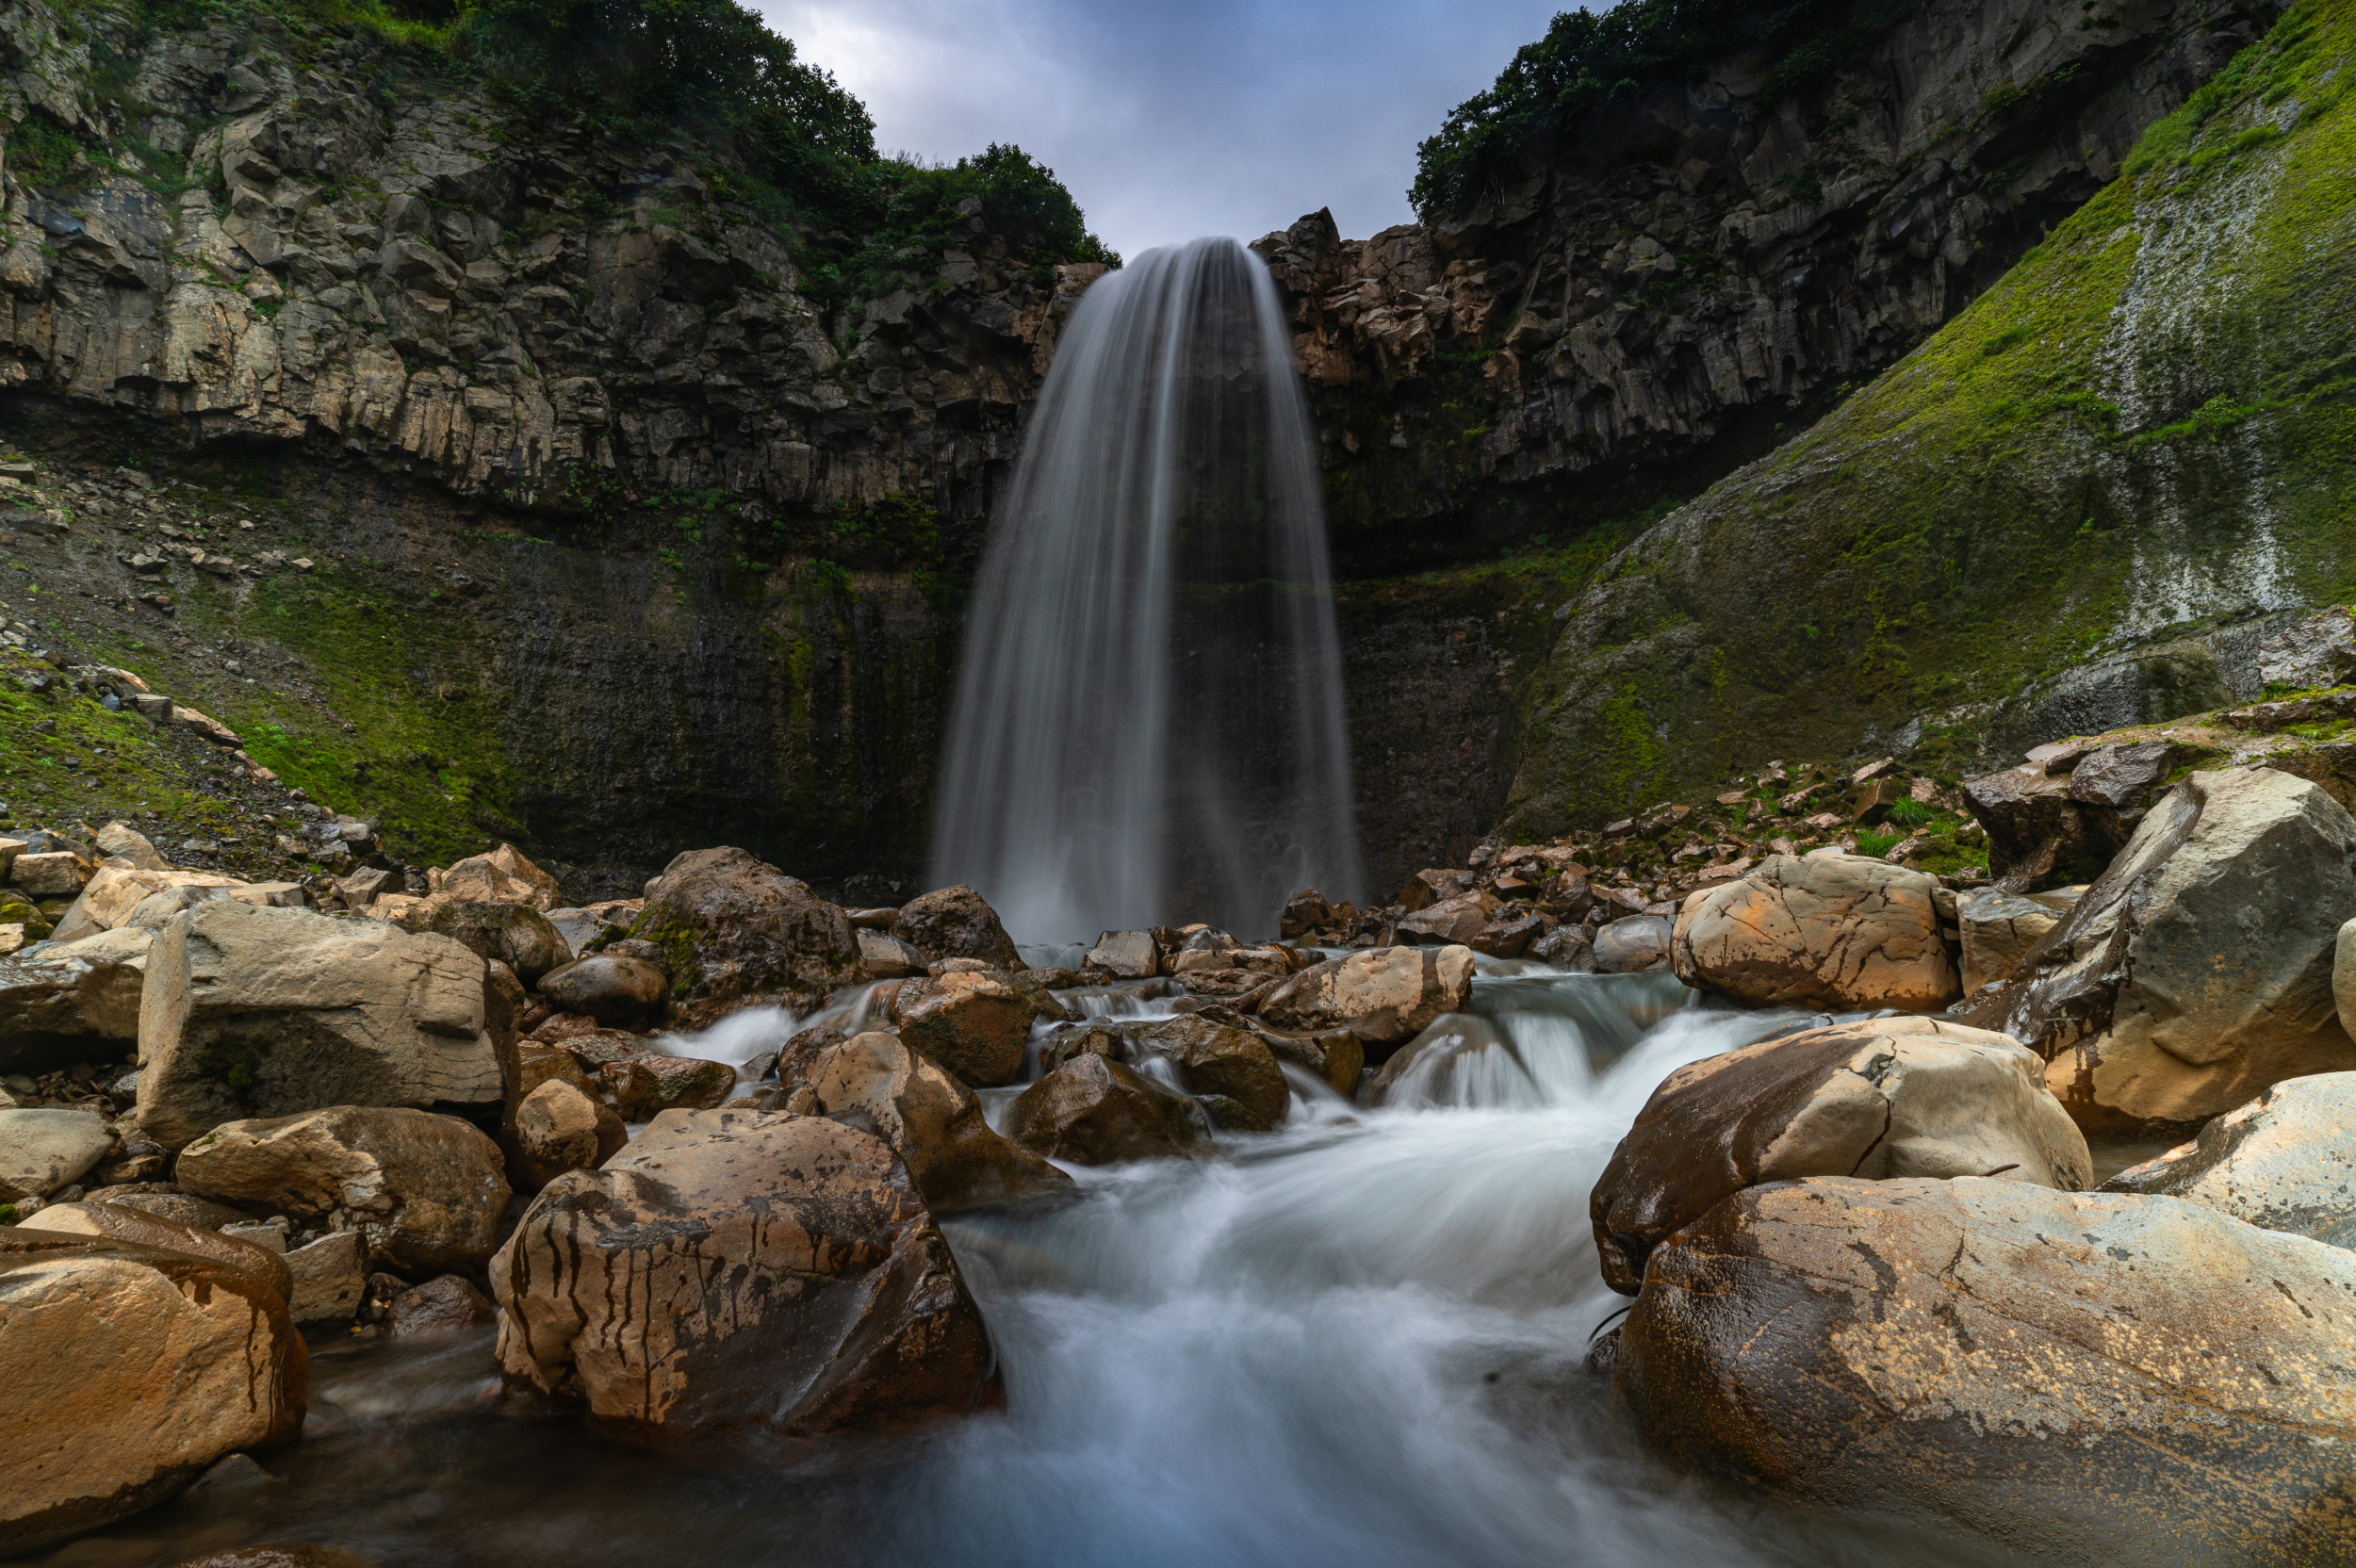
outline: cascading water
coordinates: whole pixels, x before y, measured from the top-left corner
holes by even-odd
[[[970,883],[984,893],[1020,939],[1068,940],[1110,929],[1201,919],[1241,932],[1270,934],[1285,896],[1315,885],[1335,899],[1361,897],[1340,673],[1313,440],[1278,297],[1264,266],[1234,239],[1205,239],[1150,253],[1089,288],[1065,329],[1018,467],[1005,517],[985,554],[952,723],[935,829],[934,884]]]

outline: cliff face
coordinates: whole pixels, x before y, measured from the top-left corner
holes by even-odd
[[[1493,197],[1435,228],[1411,224],[1347,242],[1321,211],[1257,242],[1286,296],[1323,436],[1335,546],[1344,570],[1368,574],[1471,559],[1638,514],[1660,498],[1678,499],[1805,425],[1841,393],[1890,366],[1996,279],[2041,235],[2111,180],[2147,125],[2171,110],[2280,10],[2277,0],[2160,0],[2100,6],[2055,0],[1956,0],[1921,7],[1824,88],[1774,99],[1764,56],[1721,59],[1697,80],[1658,83],[1598,110]]]

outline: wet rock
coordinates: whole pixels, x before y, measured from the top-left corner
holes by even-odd
[[[2196,1139],[2104,1182],[2101,1191],[2175,1197],[2190,1200],[2261,1228],[2301,1235],[2342,1249],[2356,1249],[2356,1071],[2295,1078],[2272,1086],[2252,1102],[2206,1122]]]
[[[924,974],[928,960],[908,944],[882,930],[855,926],[855,936],[860,956],[860,972],[863,979],[885,980]]]
[[[227,1453],[268,1448],[293,1440],[303,1422],[307,1354],[281,1297],[246,1271],[186,1253],[17,1226],[0,1229],[0,1302],[5,1302],[9,1376],[0,1379],[0,1432],[16,1434],[7,1487],[0,1487],[0,1551],[28,1551],[171,1497]]]
[[[609,1029],[591,1028],[586,1030],[568,1031],[556,1037],[556,1046],[574,1057],[577,1063],[594,1076],[604,1067],[628,1061],[649,1053],[650,1043],[646,1037]]]
[[[965,1412],[997,1398],[993,1358],[983,1321],[907,1171],[882,1140],[821,1117],[730,1111],[667,1112],[602,1170],[562,1175],[540,1195],[492,1265],[501,1365],[515,1381],[581,1400],[601,1429],[643,1442],[684,1442],[735,1430],[810,1440]]]
[[[2172,770],[2197,754],[2194,749],[2167,740],[2096,747],[2086,755],[2070,772],[2069,792],[2072,801],[2119,812],[2138,810],[2146,806]],[[2114,848],[2123,841],[2118,822],[2096,819],[2102,825],[2103,841]]]
[[[115,1151],[117,1135],[97,1113],[74,1109],[46,1107],[0,1109],[0,1202],[47,1196],[77,1181]]]
[[[395,1298],[388,1307],[388,1325],[391,1337],[397,1340],[434,1339],[461,1334],[492,1324],[497,1316],[493,1303],[464,1278],[447,1274],[436,1277]]]
[[[201,1197],[267,1208],[302,1221],[360,1232],[375,1263],[404,1272],[427,1274],[479,1267],[497,1246],[499,1221],[512,1193],[497,1145],[481,1131],[457,1119],[403,1108],[345,1106],[278,1118],[229,1122],[189,1144],[181,1152],[175,1172],[181,1187]]]
[[[1289,1063],[1310,1072],[1345,1099],[1354,1097],[1366,1064],[1364,1041],[1349,1030],[1331,1030],[1309,1033],[1293,1033],[1258,1026],[1255,1020],[1242,1021],[1280,1061]]]
[[[1118,1062],[1128,1060],[1128,1045],[1121,1029],[1099,1023],[1081,1023],[1056,1028],[1042,1040],[1040,1048],[1040,1066],[1042,1072],[1051,1072],[1080,1054],[1092,1054]]]
[[[0,958],[0,1073],[40,1073],[78,1060],[117,1055],[137,1034],[152,934],[141,929],[106,932],[74,943],[51,947],[35,956]]]
[[[2085,1138],[2043,1084],[2041,1061],[2017,1040],[1929,1019],[1890,1019],[1815,1029],[1732,1051],[1677,1070],[1654,1092],[1617,1148],[1591,1196],[1591,1214],[1604,1281],[1624,1295],[1637,1293],[1648,1256],[1667,1238],[1740,1189],[1817,1174],[1890,1178],[1988,1176],[2076,1191],[2091,1184],[2092,1165]]]
[[[1745,1190],[1661,1244],[1619,1337],[1614,1386],[1648,1446],[1678,1465],[1753,1478],[1784,1497],[1871,1514],[1910,1516],[2037,1548],[2054,1560],[2244,1563],[2262,1542],[2266,1560],[2320,1565],[2356,1558],[2356,1518],[2346,1507],[2352,1413],[2346,1369],[2356,1356],[2356,1255],[2302,1237],[2277,1234],[2174,1199],[2060,1192],[1996,1180],[1870,1182],[1821,1178]]]
[[[483,957],[504,962],[526,987],[535,985],[550,971],[571,962],[571,951],[564,937],[538,908],[520,903],[450,902],[435,907],[425,925],[427,930],[452,938]]]
[[[1012,1083],[1021,1072],[1029,1028],[1037,1013],[1032,1003],[1002,979],[987,973],[945,973],[941,979],[904,983],[890,1002],[891,1014],[902,1037],[938,1061],[969,1084],[986,1087]]]
[[[531,1190],[537,1190],[567,1170],[596,1168],[626,1144],[628,1136],[621,1116],[582,1086],[553,1077],[528,1093],[517,1107],[516,1129],[520,1171]]]
[[[578,1057],[561,1046],[552,1046],[527,1039],[519,1043],[515,1097],[518,1104],[543,1085],[551,1081],[563,1081],[594,1100],[599,1089]]]
[[[367,1290],[367,1256],[362,1238],[356,1232],[334,1233],[286,1252],[284,1261],[290,1275],[289,1314],[299,1326],[350,1325],[357,1315]]]
[[[1961,989],[1968,997],[1985,986],[2007,978],[2034,945],[2061,920],[2061,913],[2032,900],[1992,889],[1967,890],[1957,898],[1957,917],[1962,960]]]
[[[1546,921],[1536,914],[1513,914],[1507,912],[1494,918],[1469,939],[1468,943],[1476,952],[1501,958],[1520,957],[1531,943],[1545,932]]]
[[[817,1112],[882,1138],[901,1160],[927,1206],[937,1214],[1071,1190],[1070,1179],[1036,1155],[990,1128],[973,1091],[940,1065],[890,1033],[869,1030],[831,1049],[810,1069],[807,1080]]]
[[[484,960],[450,937],[407,932],[390,925],[218,899],[175,917],[151,948],[140,1014],[138,1119],[143,1135],[174,1149],[230,1118],[292,1114],[333,1104],[499,1106],[506,1077],[497,1044],[485,1030]]]
[[[1127,980],[1151,978],[1160,972],[1160,954],[1151,931],[1134,930],[1103,932],[1086,956],[1083,972],[1100,980]]]
[[[784,1004],[801,1011],[816,1006],[831,988],[859,974],[859,952],[843,910],[812,894],[806,885],[738,848],[721,848],[679,855],[654,882],[631,935],[656,943],[666,956],[679,1028],[695,1031],[746,1005]]]
[[[1277,1029],[1314,1032],[1334,1028],[1349,1029],[1372,1048],[1394,1046],[1413,1037],[1441,1014],[1462,1010],[1469,995],[1474,958],[1469,947],[1435,948],[1397,947],[1368,950],[1320,962],[1283,981],[1259,1000],[1257,1015]]]
[[[1268,1132],[1283,1121],[1290,1103],[1290,1090],[1269,1047],[1254,1036],[1199,1016],[1183,1016],[1144,1025],[1132,1036],[1132,1051],[1141,1056],[1160,1056],[1170,1061],[1186,1088],[1195,1095],[1222,1097],[1234,1103],[1240,1119],[1227,1123],[1242,1130]]]
[[[1417,873],[1403,884],[1394,903],[1403,913],[1414,914],[1432,905],[1454,897],[1469,889],[1473,880],[1472,872],[1446,869],[1427,869]]]
[[[1576,972],[1591,972],[1595,966],[1593,942],[1579,927],[1561,924],[1525,948],[1525,956],[1556,968]]]
[[[707,1109],[719,1105],[734,1093],[737,1081],[735,1070],[728,1064],[708,1060],[643,1054],[623,1061],[605,1065],[599,1070],[599,1080],[623,1118],[630,1121],[646,1121],[668,1108]]]
[[[1474,890],[1435,902],[1398,922],[1398,940],[1409,945],[1435,945],[1468,944],[1488,926],[1501,906],[1498,901],[1484,890]]]
[[[667,1005],[667,982],[663,971],[644,959],[609,954],[594,954],[560,966],[540,978],[539,993],[571,1014],[586,1016],[608,1027],[630,1029],[652,1027],[663,1021]]]
[[[1213,1146],[1209,1119],[1199,1104],[1103,1054],[1081,1052],[1026,1088],[1006,1110],[1006,1135],[1015,1142],[1052,1159],[1090,1166],[1192,1155]]]
[[[285,1259],[254,1240],[178,1222],[136,1207],[87,1200],[50,1203],[19,1222],[23,1229],[106,1238],[140,1247],[180,1252],[240,1271],[283,1300],[292,1300],[292,1280]]]
[[[1023,968],[1021,957],[995,912],[973,889],[961,885],[927,892],[901,906],[891,932],[932,961],[956,957],[975,958],[1007,972]]]
[[[2048,1058],[2048,1082],[2083,1128],[2107,1135],[2183,1127],[2233,1108],[2282,1079],[2356,1068],[2356,1047],[2338,1021],[2332,981],[2339,927],[2356,913],[2356,821],[2317,785],[2267,768],[2195,772],[2146,814],[2128,847],[2010,978],[1972,1001],[1963,1020],[2015,1036]]]
[[[531,862],[511,845],[503,843],[492,853],[458,860],[443,874],[432,890],[438,899],[446,903],[522,904],[545,912],[563,904],[556,880]]]
[[[1661,971],[1672,968],[1674,928],[1669,919],[1652,915],[1629,915],[1598,927],[1591,944],[1595,972],[1604,973],[1626,973]]]
[[[1735,882],[1693,894],[1678,912],[1671,943],[1672,967],[1682,981],[1756,1004],[1845,1011],[1890,1008],[1921,1012],[1941,1008],[1960,994],[1958,977],[1939,933],[1936,877],[1856,855],[1805,857],[1776,856]],[[1598,937],[1598,967],[1603,969],[1603,937]]]

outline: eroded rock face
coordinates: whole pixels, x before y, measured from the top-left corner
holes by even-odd
[[[806,885],[740,849],[725,847],[679,855],[653,884],[632,935],[657,943],[667,959],[679,1028],[696,1030],[745,1005],[781,1004],[805,1011],[859,972],[859,952],[843,910],[814,896]]]
[[[2356,1071],[2296,1078],[2272,1086],[2250,1102],[2207,1122],[2195,1140],[2111,1178],[2101,1191],[2180,1197],[2265,1229],[2306,1236],[2343,1249],[2356,1249]]]
[[[1816,1029],[1739,1049],[1678,1069],[1657,1088],[1614,1152],[1591,1197],[1591,1214],[1604,1279],[1614,1290],[1633,1295],[1644,1281],[1646,1260],[1664,1240],[1740,1189],[1819,1174],[1880,1179],[1985,1176],[2079,1191],[2090,1184],[2093,1168],[2085,1138],[2044,1085],[2041,1060],[2009,1037],[1929,1019],[1893,1019]]]
[[[181,1187],[195,1195],[361,1233],[375,1261],[412,1276],[479,1267],[497,1246],[499,1223],[512,1192],[496,1142],[458,1119],[402,1108],[337,1107],[296,1116],[231,1122],[215,1129],[182,1151],[174,1172]]]
[[[1924,1012],[1943,1007],[1959,994],[1958,977],[1939,934],[1934,876],[1861,857],[1823,855],[1810,857],[1775,856],[1739,880],[1690,895],[1678,912],[1671,941],[1672,967],[1682,981],[1758,1004],[1843,1011],[1891,1009]]]
[[[1280,983],[1259,1002],[1258,1015],[1275,1028],[1294,1030],[1349,1029],[1373,1048],[1393,1047],[1409,1039],[1444,1013],[1462,1010],[1469,995],[1474,959],[1469,947],[1373,949],[1322,961]]]
[[[1027,1088],[1006,1111],[1007,1137],[1049,1158],[1085,1165],[1105,1165],[1137,1160],[1186,1156],[1213,1146],[1209,1120],[1199,1104],[1104,1054],[1081,1051]]]
[[[975,959],[1009,972],[1023,967],[1016,949],[995,912],[973,889],[961,885],[927,892],[901,906],[891,932],[932,962],[959,957]]]
[[[2013,1035],[2048,1057],[2048,1082],[2082,1125],[2095,1131],[2182,1127],[2230,1109],[2282,1079],[2356,1068],[2356,1047],[2339,1022],[2332,985],[2339,927],[2356,914],[2356,820],[2317,785],[2266,768],[2195,772],[2149,810],[2127,848],[2003,985],[1974,1000],[1965,1021]]]
[[[304,909],[263,907],[225,899],[211,901],[173,917],[151,948],[140,1012],[138,1116],[144,1135],[173,1149],[231,1119],[291,1114],[333,1105],[496,1106],[504,1096],[505,1071],[486,1025],[484,959],[453,939],[377,922],[337,921]]]
[[[244,1270],[206,1259],[116,1240],[16,1228],[0,1229],[0,1321],[7,1325],[9,1375],[0,1380],[0,1450],[12,1456],[8,1484],[0,1490],[0,1550],[23,1550],[120,1517],[171,1496],[227,1452],[270,1447],[294,1439],[303,1421],[307,1354],[280,1295]]]
[[[1957,912],[1962,961],[1961,988],[1966,997],[1974,994],[1985,986],[2007,978],[2035,945],[2062,918],[2059,912],[2025,898],[1992,889],[1967,892],[1959,897]]]
[[[1614,1383],[1649,1446],[1682,1465],[1748,1478],[1785,1496],[1836,1507],[1939,1520],[2071,1561],[2244,1563],[2263,1542],[2272,1561],[2322,1566],[2356,1556],[2356,1525],[2346,1507],[2356,1392],[2345,1371],[2356,1350],[2356,1255],[2169,1199],[2060,1192],[1998,1180],[1863,1182],[1836,1178],[1754,1188],[1721,1205],[1660,1247],[1619,1339]]]
[[[903,1163],[926,1206],[936,1214],[1072,1190],[1071,1179],[1027,1149],[990,1129],[973,1092],[941,1065],[893,1034],[869,1030],[829,1049],[806,1070],[815,1111],[881,1137]]]
[[[822,1117],[723,1110],[664,1113],[604,1170],[559,1176],[540,1196],[490,1267],[500,1309],[499,1359],[511,1379],[582,1401],[600,1429],[640,1442],[685,1442],[732,1431],[809,1440],[965,1412],[999,1397],[987,1330],[906,1169],[881,1140]]]

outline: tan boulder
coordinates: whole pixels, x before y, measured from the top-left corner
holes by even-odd
[[[90,863],[70,850],[19,854],[12,862],[10,875],[13,886],[37,898],[76,896],[93,873]]]
[[[98,1201],[51,1203],[19,1222],[19,1228],[101,1238],[197,1257],[243,1273],[285,1301],[292,1301],[292,1276],[285,1258],[254,1242],[175,1221],[139,1208]]]
[[[1140,1026],[1131,1037],[1131,1054],[1140,1058],[1158,1056],[1170,1061],[1188,1092],[1226,1102],[1211,1107],[1216,1119],[1239,1130],[1270,1131],[1283,1121],[1290,1103],[1290,1090],[1269,1047],[1253,1035],[1198,1015],[1186,1015]]]
[[[350,1325],[358,1314],[367,1291],[368,1260],[363,1239],[354,1232],[332,1233],[283,1255],[290,1279],[289,1314],[299,1326]]]
[[[140,1013],[138,1118],[145,1135],[174,1149],[228,1119],[297,1113],[330,1105],[499,1105],[507,1072],[486,1026],[484,959],[447,936],[409,932],[380,923],[333,919],[311,911],[218,900],[175,916],[150,949]]]
[[[178,892],[187,904],[221,896],[247,885],[238,879],[216,874],[120,866],[101,866],[85,885],[73,906],[59,919],[52,939],[69,943],[134,923],[136,916],[157,895]]]
[[[458,1119],[404,1108],[343,1106],[287,1117],[229,1122],[183,1149],[174,1173],[185,1191],[223,1202],[259,1206],[302,1221],[361,1233],[375,1262],[410,1275],[465,1270],[481,1266],[497,1245],[499,1223],[512,1192],[497,1144],[481,1131]]]
[[[80,1059],[111,1055],[136,1037],[152,933],[131,929],[106,932],[27,956],[0,957],[0,1073],[41,1072]]]
[[[1591,1195],[1591,1215],[1604,1280],[1615,1290],[1634,1295],[1644,1278],[1646,1259],[1663,1240],[1742,1188],[1808,1176],[1838,1175],[1874,1179],[1985,1176],[2076,1191],[2091,1184],[2092,1164],[2085,1138],[2045,1086],[2039,1058],[2009,1037],[1936,1020],[1897,1018],[1813,1029],[1709,1057],[1677,1070],[1655,1090],[1616,1149]]]
[[[2272,1086],[2255,1100],[2207,1122],[2194,1140],[2110,1178],[2100,1190],[2182,1198],[2266,1229],[2303,1235],[2344,1249],[2356,1247],[2356,1070],[2295,1078]]]
[[[1484,890],[1477,889],[1434,902],[1399,921],[1397,927],[1399,941],[1416,945],[1469,944],[1487,927],[1502,906],[1499,900]]]
[[[47,1195],[74,1183],[116,1151],[117,1132],[95,1112],[63,1107],[0,1108],[0,1202]]]
[[[1277,984],[1259,1003],[1256,1014],[1274,1028],[1301,1031],[1346,1028],[1372,1046],[1394,1046],[1408,1040],[1443,1014],[1463,1010],[1469,997],[1475,958],[1467,946],[1432,948],[1396,947],[1368,950],[1321,961]]]
[[[580,1400],[602,1429],[643,1442],[685,1442],[730,1430],[808,1441],[967,1411],[999,1397],[989,1335],[950,1253],[903,1167],[882,1140],[822,1117],[716,1110],[666,1112],[600,1171],[563,1174],[541,1194],[490,1267],[500,1315],[498,1357],[511,1380]]]
[[[663,1021],[667,1006],[668,980],[660,967],[641,957],[600,953],[562,964],[538,979],[538,989],[549,1002],[572,1014],[589,1017],[607,1026],[631,1029],[651,1027]]]
[[[0,1489],[0,1552],[27,1551],[148,1507],[173,1494],[225,1454],[271,1447],[294,1439],[303,1422],[307,1354],[282,1298],[246,1271],[184,1253],[19,1226],[0,1229],[0,1324],[5,1324],[8,1375],[0,1380],[0,1452],[8,1456],[8,1484]]]
[[[564,1171],[596,1168],[627,1143],[627,1130],[616,1112],[574,1084],[552,1077],[531,1091],[518,1105],[515,1125],[523,1175],[535,1191]]]
[[[854,933],[860,956],[860,972],[863,978],[879,981],[925,974],[927,962],[922,954],[888,931],[856,925]]]
[[[434,881],[431,891],[436,903],[523,904],[545,912],[563,904],[556,880],[526,858],[510,844],[502,843],[495,852],[458,860]]]
[[[1681,980],[1756,1004],[1846,1011],[1890,1008],[1924,1013],[1943,1007],[1960,993],[1957,974],[1939,934],[1936,877],[1855,855],[1807,856],[1775,856],[1735,882],[1690,894],[1679,910],[1671,940],[1671,966]]]
[[[2033,900],[1993,889],[1968,890],[1957,898],[1957,917],[1962,962],[1961,987],[1964,996],[1973,995],[1985,986],[2007,978],[2026,955],[2062,918],[2062,913]]]
[[[1156,1158],[1186,1157],[1208,1152],[1215,1146],[1209,1120],[1201,1104],[1102,1054],[1080,1052],[1025,1089],[1006,1111],[1006,1137],[1039,1154],[1070,1163],[1094,1166]]]
[[[631,934],[658,945],[666,959],[679,1028],[695,1030],[746,1005],[783,1004],[799,1011],[813,1008],[835,987],[859,976],[859,952],[843,911],[813,895],[807,886],[739,848],[722,848],[680,854],[653,883]]]
[[[991,1130],[973,1091],[941,1065],[891,1033],[870,1030],[831,1048],[806,1070],[816,1111],[872,1132],[886,1142],[902,1162],[927,1207],[937,1214],[1071,1190],[1071,1179],[1026,1149]]]
[[[114,821],[100,828],[92,841],[103,857],[127,863],[133,870],[166,871],[172,869],[149,838],[122,822]]]
[[[986,972],[948,972],[934,980],[902,982],[890,1001],[891,1015],[902,1037],[970,1084],[985,1087],[1008,1084],[1021,1074],[1029,1029],[1038,1013],[1036,1004],[1001,975]]]
[[[1131,980],[1153,978],[1160,972],[1161,957],[1153,932],[1145,930],[1103,931],[1084,958],[1084,972],[1102,979]]]
[[[598,1078],[623,1118],[630,1121],[646,1121],[666,1109],[706,1109],[719,1105],[734,1094],[737,1082],[736,1070],[728,1064],[702,1059],[644,1054],[600,1067]]]
[[[2348,1508],[2356,1402],[2356,1253],[2263,1230],[2177,1199],[2060,1192],[2007,1181],[1813,1179],[1742,1191],[1660,1246],[1616,1344],[1615,1389],[1647,1446],[1682,1467],[1750,1478],[1789,1500],[1972,1532],[1992,1550],[2071,1562],[2330,1565],[2356,1560],[2356,1512]]]

